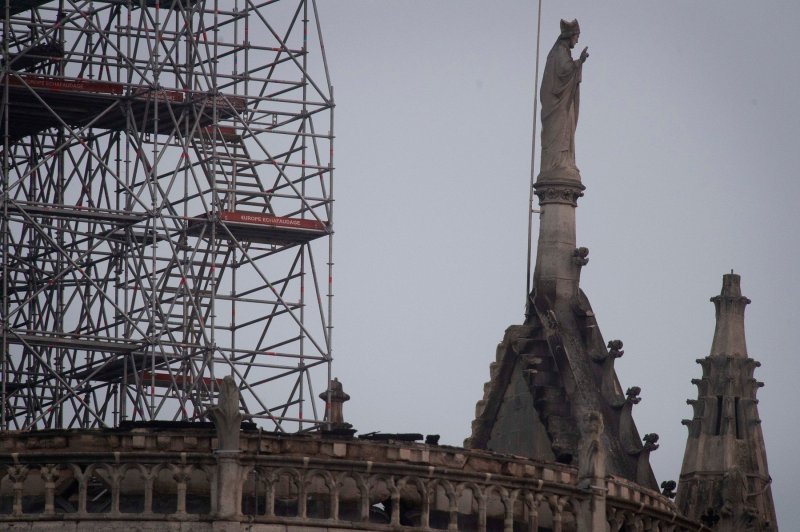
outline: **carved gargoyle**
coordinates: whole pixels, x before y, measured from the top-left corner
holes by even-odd
[[[673,499],[675,498],[676,494],[675,490],[677,485],[674,480],[669,480],[661,483],[662,495],[667,497]]]
[[[588,248],[584,247],[580,247],[575,249],[573,253],[573,260],[574,264],[580,267],[585,266],[589,261],[588,256],[589,252]]]
[[[219,395],[217,405],[210,407],[208,413],[216,427],[218,442],[218,449],[225,451],[239,451],[239,445],[241,425],[243,417],[239,409],[239,390],[232,376],[225,376],[219,386]]]
[[[638,396],[641,392],[641,387],[635,386],[627,389],[626,393],[627,401],[634,405],[639,403],[642,399]]]
[[[615,339],[608,342],[607,346],[609,351],[609,356],[613,358],[618,358],[623,356],[624,352],[622,349],[623,345],[622,341],[618,339]]]
[[[659,439],[659,435],[655,433],[650,433],[643,436],[644,446],[644,451],[653,451],[659,448],[657,442]]]

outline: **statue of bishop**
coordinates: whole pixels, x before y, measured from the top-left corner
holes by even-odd
[[[580,181],[580,174],[575,162],[575,145],[574,141],[579,109],[579,89],[582,73],[582,66],[588,57],[588,48],[584,48],[578,59],[572,59],[571,50],[579,42],[580,30],[577,19],[570,22],[561,19],[561,34],[548,55],[543,75],[540,93],[542,130],[541,131],[541,162],[538,180],[567,179]]]

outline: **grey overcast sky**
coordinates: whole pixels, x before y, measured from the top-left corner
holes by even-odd
[[[708,354],[714,327],[714,309],[708,298],[719,293],[722,275],[732,269],[742,275],[743,292],[752,300],[746,316],[749,355],[762,363],[755,376],[766,383],[758,398],[779,520],[784,531],[800,526],[800,508],[794,486],[800,470],[797,381],[800,376],[800,292],[797,200],[800,196],[800,55],[797,50],[798,1],[692,0],[542,1],[541,62],[557,36],[559,18],[578,18],[590,57],[584,68],[576,156],[587,190],[578,207],[578,243],[590,249],[590,262],[582,273],[582,286],[591,300],[605,339],[622,338],[626,355],[615,365],[623,388],[641,385],[643,402],[633,411],[640,432],[659,432],[661,447],[651,458],[658,480],[678,479],[687,434],[680,421],[692,414],[684,400],[697,397],[690,380],[702,374],[695,360]],[[506,327],[522,322],[526,282],[527,195],[530,172],[537,0],[319,0],[321,20],[336,97],[335,373],[353,399],[345,405],[345,417],[360,431],[438,433],[445,444],[461,445],[470,427],[496,347]]]

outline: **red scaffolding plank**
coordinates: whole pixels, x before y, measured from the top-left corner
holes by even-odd
[[[303,243],[327,235],[329,231],[329,224],[318,220],[279,216],[263,213],[239,211],[224,211],[218,213],[218,219],[235,238],[240,241],[255,242],[273,244],[290,244]],[[204,226],[210,222],[207,215],[202,215],[190,220],[188,234],[199,236]],[[224,238],[227,232],[218,228],[216,236]],[[210,236],[206,230],[205,237]]]
[[[219,217],[221,221],[258,225],[263,226],[293,228],[302,229],[323,231],[327,228],[325,224],[315,219],[302,219],[269,215],[270,214],[235,211],[219,212]]]
[[[129,127],[125,107],[110,109],[123,99],[129,99],[130,114],[138,130],[151,132],[172,133],[180,122],[180,116],[191,108],[203,108],[198,117],[202,128],[212,124],[210,111],[215,101],[217,119],[225,119],[245,110],[247,106],[247,99],[240,96],[222,94],[215,96],[175,89],[163,89],[153,90],[148,87],[106,81],[27,74],[19,74],[2,78],[9,85],[10,135],[15,140],[60,124],[59,117],[69,126],[80,126],[90,124],[99,129],[122,130]],[[153,118],[156,106],[160,116],[177,116],[177,122],[170,119],[162,120],[156,129]]]

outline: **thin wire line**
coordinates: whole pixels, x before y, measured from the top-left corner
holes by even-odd
[[[528,215],[527,252],[526,296],[526,302],[531,292],[532,235],[533,211],[535,171],[536,139],[536,128],[538,117],[538,92],[540,41],[541,11],[541,0],[538,0],[537,26],[536,37],[536,49],[534,90],[533,99],[534,110],[532,132],[531,166],[529,190]]]

